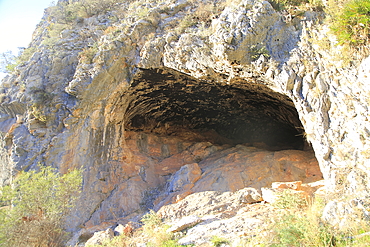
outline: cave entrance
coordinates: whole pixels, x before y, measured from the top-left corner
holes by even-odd
[[[296,149],[301,150],[305,147],[304,131],[293,103],[288,97],[273,91],[261,83],[257,83],[239,79],[234,80],[227,84],[208,79],[197,79],[170,69],[140,69],[129,88],[124,92],[125,110],[125,130],[149,132],[166,135],[190,136],[189,132],[197,133],[197,139],[200,135],[205,139],[199,141],[209,141],[215,144],[248,144],[262,147],[268,150]]]

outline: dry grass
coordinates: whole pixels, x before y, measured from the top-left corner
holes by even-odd
[[[266,229],[261,229],[261,234],[244,243],[243,247],[260,246],[271,246],[278,247],[295,246],[299,247],[304,246],[329,247],[335,246],[338,247],[353,246],[355,247],[370,246],[370,227],[368,222],[364,220],[356,221],[347,225],[346,229],[339,229],[330,225],[322,220],[322,213],[326,203],[321,197],[305,205],[300,198],[292,199],[292,194],[287,193],[282,195],[275,205],[290,205],[284,210],[279,212],[272,221],[274,222]]]

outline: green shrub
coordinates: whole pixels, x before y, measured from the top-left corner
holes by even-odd
[[[176,240],[174,240],[170,239],[172,240],[167,240],[162,243],[161,243],[160,247],[184,247],[184,245],[182,245],[178,244],[178,241]]]
[[[340,44],[347,44],[351,46],[355,46],[362,45],[368,43],[369,39],[370,31],[370,0],[351,0],[344,4],[342,11],[337,5],[336,7],[334,2],[331,6],[332,10],[329,12],[332,12],[332,21],[331,28],[337,37]]]
[[[309,204],[306,198],[300,194],[294,193],[295,191],[286,189],[282,191],[273,205],[281,209],[286,209],[277,215],[276,223],[271,226],[271,228],[274,233],[274,240],[272,246],[332,246],[334,235],[330,232],[329,227],[324,224],[320,219],[323,208],[325,204],[322,200],[318,200],[311,204]]]
[[[309,0],[269,0],[270,3],[275,10],[280,11],[288,8],[294,6],[299,6],[304,4],[309,3]]]
[[[81,170],[75,170],[63,175],[55,172],[51,167],[45,167],[41,166],[39,172],[32,171],[28,172],[22,172],[18,175],[13,183],[0,189],[0,246],[62,246],[66,238],[67,234],[63,229],[64,221],[64,217],[69,214],[80,191],[82,181]]]
[[[279,192],[278,197],[276,200],[273,204],[277,207],[283,209],[292,209],[290,208],[296,209],[301,208],[299,209],[306,207],[308,204],[306,198],[300,194],[294,192],[296,191],[292,190],[286,189],[280,193]]]
[[[270,55],[268,49],[262,44],[258,44],[260,45],[251,45],[249,53],[251,57],[252,61],[255,61],[262,55],[267,58],[270,58]]]
[[[34,47],[30,47],[25,49],[24,49],[20,56],[18,57],[19,63],[28,61],[36,51],[37,49]]]
[[[173,233],[167,232],[168,226],[163,224],[162,219],[152,210],[143,216],[141,220],[143,226],[132,233],[127,235],[123,234],[121,235],[105,241],[99,246],[110,247],[116,247],[135,246],[139,242],[145,242],[146,246],[151,247],[177,247],[184,246],[179,244]],[[96,246],[94,245],[89,247]]]
[[[322,220],[322,214],[326,203],[324,198],[318,197],[312,203],[308,204],[302,210],[301,204],[296,202],[289,207],[277,214],[274,218],[274,223],[269,226],[268,232],[270,232],[269,239],[257,239],[257,241],[264,244],[263,246],[285,247],[286,246],[307,246],[328,247],[337,246],[335,247],[359,246],[370,246],[370,239],[368,235],[369,234],[361,235],[361,233],[369,233],[369,222],[362,220],[357,221],[352,225],[346,225],[346,229],[335,228]],[[294,204],[298,206],[293,207]]]
[[[72,28],[74,24],[78,22],[83,21],[83,18],[88,18],[97,15],[104,14],[114,9],[118,8],[119,4],[123,2],[122,0],[85,0],[75,1],[72,0],[64,2],[60,2],[54,6],[48,8],[47,11],[49,24],[48,31],[48,37],[46,37],[42,43],[48,46],[54,46],[59,39],[59,34],[64,30]]]
[[[115,6],[119,3],[124,2],[121,0],[81,0],[77,3],[80,4],[82,10],[85,17],[90,17],[94,15],[104,14],[105,13],[115,8]]]
[[[318,218],[311,218],[304,214],[297,213],[295,214],[289,214],[282,216],[280,220],[272,227],[276,235],[274,243],[276,243],[271,246],[334,246],[334,236],[331,230],[319,221],[318,222]]]
[[[9,73],[14,72],[15,68],[20,64],[29,60],[34,53],[36,52],[36,48],[32,47],[26,48],[28,49],[19,48],[19,54],[20,55],[16,56],[10,51],[4,52],[0,54],[0,71]]]
[[[17,67],[18,64],[16,63],[12,63],[14,64],[9,64],[5,66],[5,71],[11,73],[9,72],[14,72],[16,67]]]
[[[227,244],[230,242],[226,239],[218,236],[213,236],[211,239],[211,243],[212,243],[214,247],[219,247],[223,244]]]
[[[5,73],[14,71],[14,69],[16,66],[16,57],[13,53],[13,52],[9,50],[1,53],[0,54],[0,72],[4,72]]]
[[[79,53],[79,57],[81,61],[82,62],[88,64],[92,64],[95,56],[98,52],[99,50],[97,42],[92,45],[94,46],[86,47]]]
[[[167,242],[174,239],[173,237],[174,237],[172,233],[167,232],[168,226],[163,224],[162,220],[152,209],[150,212],[146,214],[142,217],[141,222],[144,224],[142,228],[142,232],[145,237],[146,238],[149,245],[150,246],[161,246]]]
[[[54,6],[48,9],[49,15],[49,20],[56,20],[56,23],[63,24],[70,24],[74,22],[79,18],[87,18],[96,15],[104,14],[109,11],[116,8],[117,4],[122,3],[122,0],[82,0],[78,1],[61,2]]]
[[[31,105],[31,109],[30,112],[34,117],[36,119],[41,122],[46,123],[48,119],[47,115],[45,114],[43,109],[41,105],[39,104],[35,104],[35,103]]]
[[[156,228],[154,227],[159,226],[163,223],[162,222],[161,218],[157,215],[155,211],[151,210],[150,211],[150,212],[146,214],[142,217],[141,221],[144,225],[144,228]]]
[[[185,31],[186,29],[191,27],[197,24],[198,23],[194,16],[191,14],[186,16],[180,21],[180,22],[178,26],[181,33]]]

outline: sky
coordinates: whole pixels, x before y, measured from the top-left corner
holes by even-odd
[[[53,1],[51,0],[0,0],[0,53],[9,50],[14,51],[16,55],[18,51],[17,47],[27,47],[31,41],[33,32],[40,21],[44,13],[44,9],[50,6]],[[5,74],[0,73],[0,80]]]

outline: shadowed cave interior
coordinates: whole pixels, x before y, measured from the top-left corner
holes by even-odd
[[[304,131],[293,103],[288,97],[273,91],[255,79],[248,81],[236,79],[228,83],[220,82],[210,79],[196,79],[185,74],[167,68],[165,69],[142,69],[137,73],[130,86],[122,95],[121,99],[125,106],[125,130],[149,132],[164,135],[174,135],[192,139],[194,141],[207,141],[217,144],[247,144],[270,150],[276,150],[293,149],[302,150],[308,147],[303,135]]]

